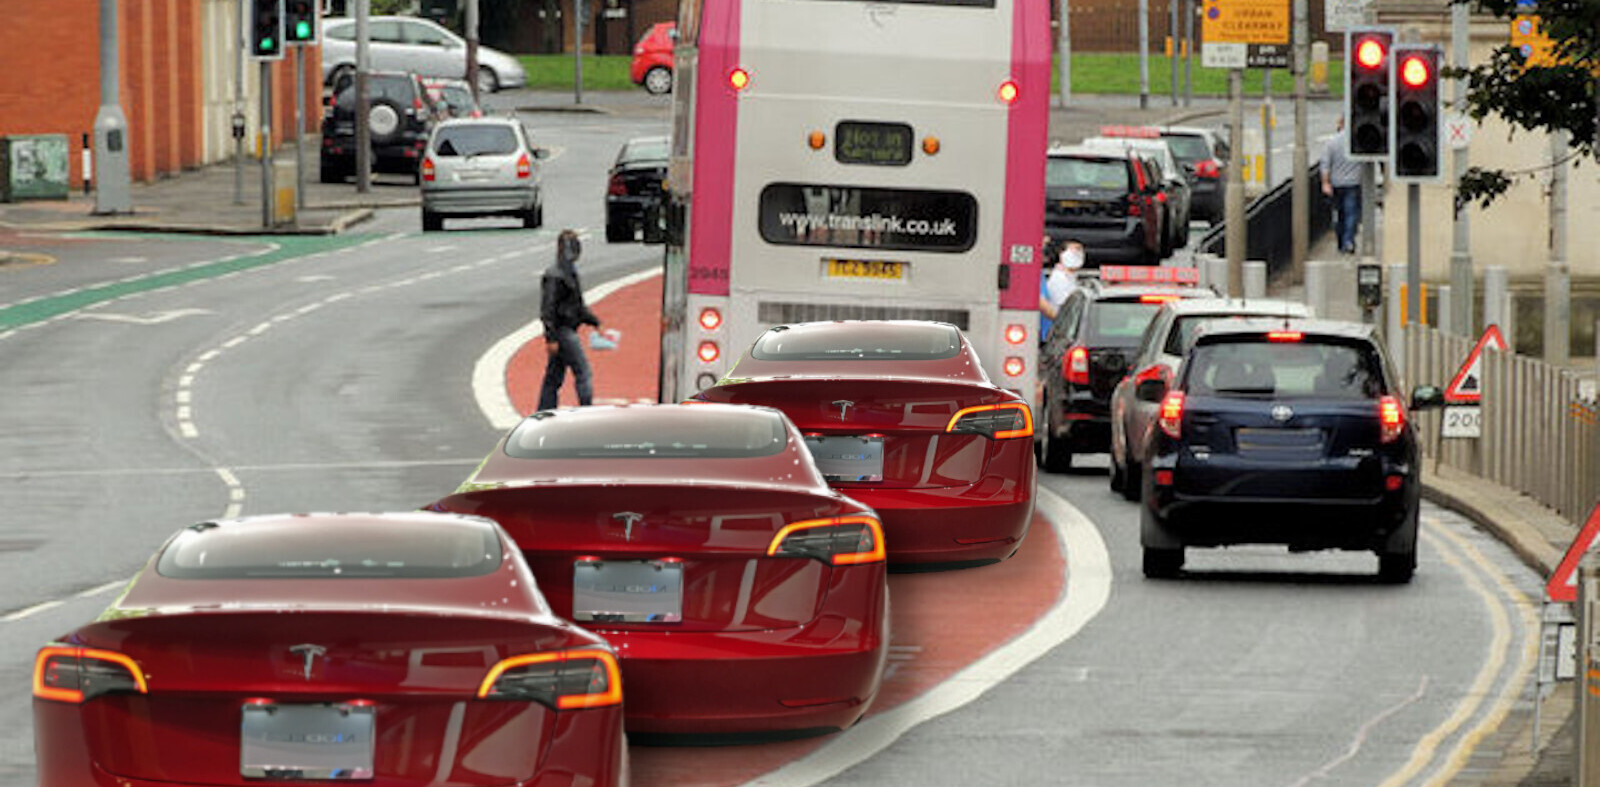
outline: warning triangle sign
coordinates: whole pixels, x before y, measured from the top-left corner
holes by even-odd
[[[1483,380],[1482,375],[1482,355],[1486,346],[1491,346],[1498,351],[1505,352],[1506,344],[1497,325],[1490,324],[1476,344],[1466,360],[1445,390],[1444,397],[1447,402],[1455,404],[1478,404],[1481,400]]]
[[[1551,576],[1546,587],[1546,595],[1553,602],[1575,602],[1577,595],[1577,570],[1580,562],[1585,554],[1595,549],[1600,541],[1600,505],[1597,505]]]

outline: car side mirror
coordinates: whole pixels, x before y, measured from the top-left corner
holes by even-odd
[[[1158,379],[1149,379],[1139,381],[1135,389],[1135,397],[1140,401],[1155,403],[1160,402],[1167,392],[1167,386],[1164,380]]]
[[[535,147],[533,151],[534,158],[541,160],[548,159],[550,155],[549,149],[541,147]]]
[[[1414,410],[1422,410],[1442,407],[1445,403],[1443,390],[1437,387],[1429,385],[1415,387],[1412,393],[1410,408]]]

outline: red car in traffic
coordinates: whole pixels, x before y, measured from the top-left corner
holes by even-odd
[[[782,410],[803,433],[820,470],[834,488],[872,507],[882,517],[890,562],[928,567],[972,565],[1002,561],[1017,550],[1032,520],[1035,477],[1032,415],[1026,399],[991,383],[966,336],[953,324],[915,321],[835,321],[776,326],[762,335],[720,382],[694,396],[698,401],[770,406]]]
[[[612,648],[601,639],[550,614],[520,553],[499,526],[482,518],[417,512],[400,514],[278,515],[195,524],[172,537],[104,614],[38,651],[33,678],[33,708],[40,784],[51,787],[150,786],[161,784],[249,785],[267,781],[359,780],[374,787],[423,786],[624,784],[626,768],[620,678]]]
[[[691,405],[632,405],[537,411],[511,431],[460,489],[431,508],[494,518],[517,540],[554,611],[605,637],[615,647],[628,688],[626,711],[629,736],[691,737],[717,743],[818,733],[849,727],[864,713],[878,691],[888,646],[886,574],[882,528],[872,509],[828,487],[806,450],[804,439],[781,412],[768,408]]]
[[[662,22],[651,26],[633,49],[630,70],[631,79],[635,84],[644,87],[650,94],[659,95],[669,93],[673,87],[674,47],[677,35],[675,22]]]

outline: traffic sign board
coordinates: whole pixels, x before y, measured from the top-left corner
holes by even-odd
[[[1372,0],[1324,0],[1324,29],[1330,32],[1343,32],[1350,28],[1369,24],[1369,11]]]
[[[1450,148],[1459,150],[1468,148],[1471,138],[1474,125],[1470,117],[1463,114],[1454,113],[1446,116],[1444,134],[1446,138],[1446,143]]]
[[[1597,505],[1577,535],[1563,558],[1547,582],[1546,593],[1549,600],[1559,602],[1575,602],[1577,594],[1577,568],[1584,555],[1595,548],[1600,540],[1600,505]]]
[[[1286,0],[1204,0],[1202,19],[1202,40],[1204,44],[1223,43],[1288,45],[1290,41],[1290,3]]]
[[[1498,351],[1504,352],[1507,346],[1497,325],[1490,324],[1444,392],[1444,397],[1447,402],[1457,404],[1472,404],[1481,402],[1482,386],[1482,355],[1486,346],[1491,346]]]

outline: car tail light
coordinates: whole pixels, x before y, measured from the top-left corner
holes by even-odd
[[[1153,481],[1156,486],[1163,487],[1170,487],[1174,485],[1175,474],[1173,470],[1158,470],[1153,473]]]
[[[1135,217],[1142,217],[1143,213],[1143,207],[1140,195],[1136,194],[1129,194],[1127,202],[1127,207],[1126,212],[1128,216]]]
[[[774,537],[767,550],[768,556],[812,558],[835,565],[855,565],[884,561],[886,557],[881,525],[877,519],[862,514],[796,522],[785,525]]]
[[[1390,475],[1385,477],[1385,487],[1386,491],[1393,492],[1400,491],[1404,484],[1405,476],[1397,475]]]
[[[627,196],[627,190],[626,185],[620,175],[612,175],[609,180],[608,185],[608,194],[615,196]]]
[[[37,655],[33,679],[33,695],[38,698],[77,704],[111,693],[148,693],[148,686],[137,664],[128,656],[112,651],[53,645],[41,649]]]
[[[1158,192],[1155,198],[1157,202],[1165,204],[1168,200],[1167,194],[1164,192]]]
[[[1195,173],[1197,177],[1212,179],[1220,178],[1220,167],[1217,161],[1213,159],[1206,159],[1197,162],[1195,169]]]
[[[1086,385],[1090,384],[1089,369],[1089,353],[1087,348],[1082,346],[1075,346],[1068,350],[1062,367],[1063,377],[1067,382],[1080,385]]]
[[[434,182],[436,178],[435,164],[430,157],[423,160],[421,167],[421,176],[424,182]]]
[[[1024,325],[1016,324],[1012,324],[1007,326],[1004,333],[1005,339],[1008,343],[1015,345],[1021,344],[1027,340],[1027,329]]]
[[[516,166],[516,174],[519,179],[525,179],[531,177],[532,161],[528,153],[524,152],[517,161]]]
[[[700,312],[699,319],[699,323],[702,328],[707,331],[715,331],[722,325],[723,320],[719,310],[711,307],[706,307]]]
[[[616,659],[610,652],[598,649],[579,649],[566,651],[520,655],[502,660],[493,667],[480,685],[477,694],[480,699],[537,702],[553,709],[565,710],[619,705],[622,701],[621,679]]]
[[[697,349],[697,355],[700,360],[705,363],[711,363],[717,360],[720,356],[720,348],[714,341],[705,341],[700,343]]]
[[[1005,374],[1011,377],[1017,377],[1022,375],[1026,370],[1026,364],[1023,358],[1014,356],[1010,356],[1005,359],[1002,367]]]
[[[416,111],[421,111],[424,109],[425,105],[423,101],[420,96],[418,97],[414,97],[413,110]]]
[[[1161,429],[1164,433],[1173,438],[1178,438],[1181,434],[1181,423],[1185,400],[1185,394],[1181,391],[1172,391],[1165,396],[1160,404],[1158,416],[1158,422]]]
[[[1391,395],[1385,395],[1379,399],[1380,439],[1382,443],[1390,443],[1398,440],[1403,431],[1405,420],[1404,412],[1400,402],[1397,398]]]
[[[1298,331],[1272,331],[1267,334],[1267,338],[1269,342],[1280,343],[1297,343],[1303,340],[1303,333]]]
[[[1033,425],[1031,411],[1027,403],[1012,402],[1000,404],[984,405],[965,408],[957,412],[949,421],[946,431],[950,433],[981,434],[992,439],[1006,439],[1033,436]]]

